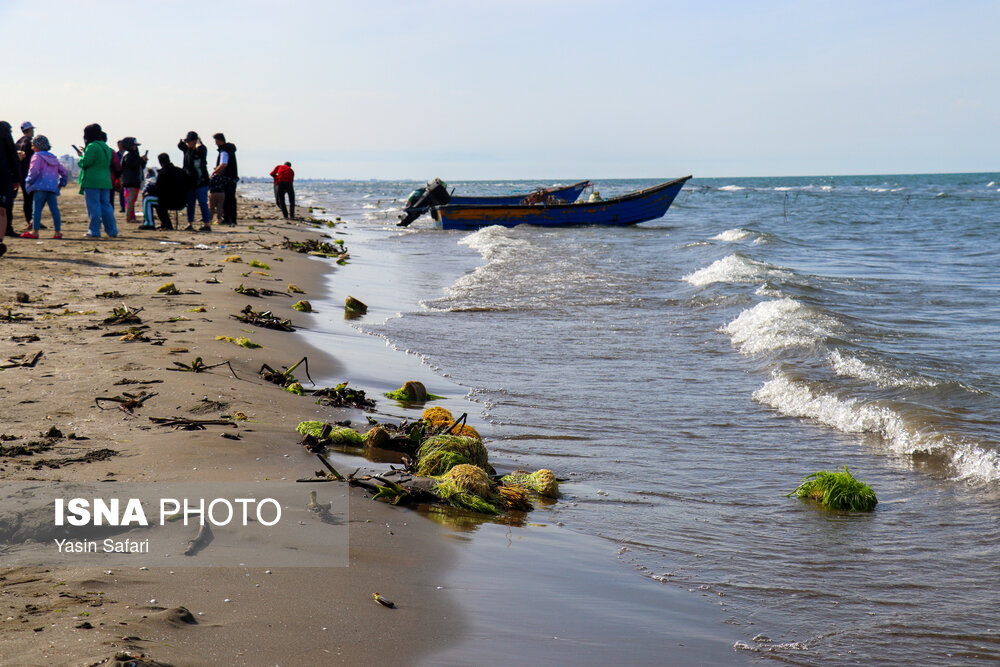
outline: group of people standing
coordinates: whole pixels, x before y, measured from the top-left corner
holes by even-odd
[[[78,154],[80,192],[84,195],[89,222],[87,237],[118,236],[113,192],[120,191],[121,209],[128,222],[137,222],[136,206],[141,192],[143,201],[143,229],[155,228],[154,216],[160,220],[160,229],[174,229],[169,213],[186,208],[187,230],[194,230],[196,207],[200,208],[202,226],[197,231],[210,231],[213,219],[220,224],[235,225],[237,221],[236,189],[239,177],[235,145],[227,141],[223,133],[212,135],[218,152],[214,169],[209,171],[207,149],[196,132],[191,131],[177,144],[183,155],[182,167],[173,165],[167,152],[158,155],[159,171],[147,170],[148,151],[141,155],[136,137],[126,137],[118,142],[118,151],[111,150],[101,125],[94,123],[83,128],[84,149],[73,146]],[[33,123],[25,122],[21,124],[22,137],[14,144],[11,124],[0,120],[0,241],[5,236],[39,237],[42,209],[47,205],[52,215],[55,230],[53,238],[61,238],[61,220],[57,199],[60,189],[67,184],[68,174],[64,165],[51,153],[48,138],[35,134]],[[13,231],[13,204],[19,188],[22,192],[25,220],[30,226],[20,234]],[[7,251],[6,245],[0,242],[0,257]]]

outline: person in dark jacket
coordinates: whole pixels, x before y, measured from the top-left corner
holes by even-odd
[[[124,196],[128,222],[137,222],[136,211],[136,206],[139,190],[142,184],[144,171],[148,158],[148,152],[140,156],[138,148],[141,144],[133,137],[125,137],[120,143],[122,148],[120,185]]]
[[[202,143],[198,134],[193,131],[189,131],[184,139],[178,143],[178,148],[184,153],[183,168],[188,174],[194,186],[188,194],[186,214],[188,224],[185,230],[192,231],[195,214],[195,204],[197,203],[201,211],[202,226],[198,231],[210,231],[210,217],[208,201],[210,174],[207,168],[207,149]]]
[[[193,184],[188,174],[182,169],[171,163],[168,153],[161,153],[158,157],[161,167],[156,180],[156,191],[158,199],[156,211],[161,223],[160,230],[170,230],[174,228],[169,215],[170,211],[180,210],[186,206],[188,193]]]
[[[16,143],[16,147],[20,161],[21,181],[19,185],[22,193],[23,203],[23,211],[26,223],[29,225],[29,231],[33,220],[33,197],[26,192],[24,186],[24,180],[26,177],[29,169],[31,158],[35,152],[32,143],[35,132],[35,128],[31,122],[26,121],[21,124],[22,137]],[[13,227],[13,221],[11,221],[11,227]]]
[[[11,125],[5,121],[0,121],[0,240],[4,236],[11,221],[9,217],[12,212],[13,201],[15,194],[15,186],[22,181],[18,156],[11,132]],[[7,251],[6,245],[0,241],[0,257]]]
[[[224,212],[224,219],[222,224],[231,225],[237,225],[237,212],[236,191],[237,183],[239,179],[235,145],[226,141],[224,134],[220,132],[213,135],[218,151],[217,163],[212,176],[218,175],[226,177],[225,200],[223,204]]]

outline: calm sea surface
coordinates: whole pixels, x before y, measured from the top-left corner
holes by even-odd
[[[394,216],[415,182],[330,182],[297,184],[299,199],[351,221],[347,243],[361,262],[367,245],[392,258],[384,274],[391,305],[357,325],[422,358],[434,372],[467,390],[473,420],[501,465],[551,469],[567,479],[564,500],[531,516],[605,538],[655,586],[684,587],[716,604],[738,652],[794,664],[966,664],[1000,660],[1000,199],[1000,174],[690,180],[665,217],[631,228],[489,228],[474,232],[439,232],[424,218],[407,230],[396,229]],[[881,502],[872,514],[831,513],[787,496],[806,474],[845,466],[875,489]],[[551,182],[455,182],[448,185],[468,194],[506,194]],[[595,185],[605,198],[656,183],[644,180],[604,180]],[[266,186],[250,185],[243,190],[267,197]]]

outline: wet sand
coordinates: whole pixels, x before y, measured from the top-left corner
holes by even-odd
[[[432,392],[450,395],[448,408],[467,411],[461,389],[377,338],[360,334],[344,320],[340,305],[346,292],[369,301],[375,318],[395,311],[383,274],[392,259],[369,246],[346,267],[271,246],[286,236],[298,239],[329,233],[352,244],[353,230],[281,221],[272,204],[241,201],[241,226],[207,233],[139,232],[124,224],[119,240],[86,240],[81,198],[67,191],[61,199],[66,219],[63,241],[12,239],[0,268],[4,283],[0,307],[34,319],[0,323],[1,359],[44,352],[35,367],[0,370],[0,393],[8,410],[1,432],[19,437],[4,446],[34,441],[52,425],[90,440],[58,440],[43,454],[0,457],[0,472],[8,479],[159,481],[296,479],[311,476],[318,462],[301,447],[293,426],[302,419],[365,419],[360,411],[324,408],[257,379],[260,364],[288,365],[308,354],[311,376],[322,386],[349,379],[377,398],[379,418],[412,418],[418,414],[376,395],[409,379],[423,380]],[[353,492],[350,504],[350,567],[329,568],[153,568],[0,570],[0,664],[112,664],[121,650],[169,665],[284,665],[349,664],[380,659],[423,664],[465,664],[499,657],[517,664],[742,664],[724,635],[717,609],[687,591],[651,582],[626,565],[613,562],[614,545],[564,529],[526,522],[546,520],[541,510],[509,526],[387,506]],[[219,438],[219,430],[175,431],[151,426],[148,416],[213,417],[237,411],[249,414],[238,442]],[[94,325],[123,303],[144,308],[141,316],[163,344],[120,341]],[[228,317],[247,304],[292,320],[301,330],[290,334],[249,327]],[[254,300],[232,292],[237,285],[282,291],[295,282],[321,312],[304,315],[289,308],[295,299],[278,296]],[[110,405],[99,411],[93,398],[144,388],[160,393],[130,416]],[[200,374],[166,371],[176,361],[188,363],[197,355],[210,364],[230,360],[241,380],[234,380],[225,366]],[[105,460],[52,467],[38,461],[72,458],[103,448],[117,452]],[[253,351],[215,340],[216,335],[247,336],[264,347]],[[366,462],[353,455],[333,454],[334,465],[347,472]],[[201,294],[155,295],[155,290],[167,281]],[[370,598],[378,590],[398,606],[387,610]],[[158,380],[162,383],[114,386],[121,378]],[[252,258],[269,264],[264,276],[248,265]],[[40,340],[18,343],[12,337],[34,334]],[[94,296],[110,290],[121,294],[112,300]],[[17,291],[28,293],[29,303],[16,303]],[[237,254],[243,262],[222,261]]]
[[[325,273],[334,265],[275,246],[285,236],[298,240],[326,232],[326,227],[279,220],[272,205],[241,201],[241,223],[237,228],[218,227],[211,233],[137,231],[134,225],[119,223],[119,239],[88,240],[81,196],[67,188],[61,197],[64,240],[51,240],[51,219],[38,240],[7,239],[9,251],[0,261],[0,309],[9,316],[0,323],[0,360],[27,361],[42,352],[34,366],[0,370],[4,443],[0,472],[6,480],[124,481],[296,479],[313,475],[318,461],[301,447],[294,425],[304,419],[364,419],[359,411],[319,407],[313,399],[290,394],[256,377],[260,364],[289,365],[308,354],[312,377],[330,377],[338,371],[335,358],[309,346],[302,335],[247,326],[229,317],[248,304],[307,327],[311,316],[290,309],[296,299],[280,296],[252,299],[232,291],[238,285],[284,292],[291,282],[307,292],[295,298],[322,298]],[[412,661],[456,637],[461,624],[447,593],[436,586],[452,555],[436,526],[409,512],[352,495],[350,503],[350,567],[297,569],[203,568],[166,569],[24,568],[0,570],[0,663],[15,665],[110,665],[121,651],[174,665],[295,665],[342,664],[381,659]],[[148,416],[218,417],[236,411],[247,413],[238,441],[220,438],[220,427],[197,431],[176,431],[151,425]],[[138,309],[152,342],[123,342],[98,323],[122,303]],[[144,390],[158,393],[130,416],[109,402],[96,407],[94,398]],[[239,381],[224,366],[204,373],[168,372],[176,360],[187,364],[200,355],[206,364],[230,361]],[[251,351],[214,338],[219,335],[247,336],[263,347]],[[52,426],[88,440],[39,438]],[[396,610],[384,609],[370,598],[377,590],[397,603]],[[170,281],[183,293],[166,297],[155,290]],[[15,446],[44,440],[45,446],[35,454]],[[271,266],[263,275],[247,264],[254,258]],[[106,449],[93,462],[69,462]],[[333,457],[335,466],[346,468],[354,462]],[[115,385],[123,379],[146,381],[138,384]],[[223,261],[238,254],[243,262]]]

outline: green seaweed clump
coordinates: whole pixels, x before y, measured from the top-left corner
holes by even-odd
[[[258,260],[254,259],[249,262],[249,265],[253,267],[265,270],[270,270],[271,267],[267,264]]]
[[[385,396],[391,399],[409,403],[423,403],[429,400],[439,400],[445,397],[428,393],[422,383],[418,381],[407,381],[402,387],[396,390],[385,393]]]
[[[366,304],[351,296],[347,296],[345,300],[345,309],[349,312],[362,314],[367,312],[368,308]]]
[[[878,501],[875,493],[869,485],[854,478],[845,465],[842,471],[820,471],[806,477],[800,486],[786,496],[790,497],[807,498],[814,500],[831,509],[855,511],[873,511]]]
[[[494,489],[491,480],[484,470],[474,465],[463,464],[454,467],[441,477],[434,488],[434,492],[445,502],[453,507],[495,516],[501,513],[496,506],[501,499]]]
[[[312,308],[311,303],[307,300],[301,300],[292,305],[292,308],[298,311],[303,312],[312,312]]]
[[[285,391],[301,396],[305,394],[305,391],[301,383],[297,381],[295,381],[284,387]]]
[[[325,422],[319,421],[302,421],[297,425],[296,430],[300,435],[312,435],[318,438],[321,436],[324,425],[325,427]]]
[[[489,470],[488,453],[481,440],[464,436],[438,435],[424,440],[417,452],[418,468],[418,474],[422,476],[437,476],[445,473],[457,465],[466,464],[472,464],[484,470]]]
[[[542,496],[556,499],[560,494],[557,481],[551,470],[541,469],[533,473],[528,473],[522,470],[518,470],[501,478],[500,482],[506,486],[521,487],[528,489]]]

